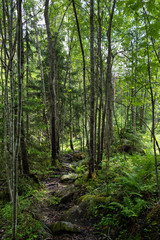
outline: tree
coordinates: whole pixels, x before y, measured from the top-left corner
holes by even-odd
[[[75,2],[76,1],[72,0],[73,8],[75,16],[77,27],[78,34],[79,38],[80,45],[83,61],[83,83],[84,95],[83,93],[84,97],[84,103],[85,119],[85,131],[87,143],[88,149],[89,147],[88,133],[87,122],[87,103],[86,88],[86,63],[85,58],[84,49],[82,41],[81,33],[79,23],[76,9]]]
[[[16,131],[15,142],[13,152],[13,217],[12,224],[13,222],[12,229],[12,239],[15,240],[16,238],[17,215],[17,209],[18,185],[18,156],[20,147],[21,131],[22,110],[22,74],[23,76],[22,67],[22,58],[21,60],[22,54],[22,8],[22,2],[23,1],[19,0],[17,2],[17,14],[18,18],[17,27],[17,61],[18,83],[18,103],[17,116]]]
[[[112,73],[112,46],[111,39],[112,29],[112,25],[114,13],[116,2],[116,0],[114,0],[113,3],[112,7],[109,13],[109,21],[107,34],[108,46],[107,66],[106,79],[105,88],[106,106],[106,142],[108,159],[109,159],[110,153],[110,149],[111,145],[113,142],[113,116],[114,98],[113,86]]]
[[[91,178],[93,173],[94,173],[95,167],[95,137],[94,133],[95,127],[95,85],[94,66],[94,1],[92,0],[90,0],[90,75],[91,81],[90,79],[91,84],[90,101],[90,149],[89,168],[89,178]]]
[[[49,0],[46,0],[45,3],[45,9],[44,14],[47,32],[48,40],[48,44],[49,62],[49,81],[50,99],[50,103],[51,121],[51,144],[52,160],[52,164],[55,164],[57,147],[55,146],[57,145],[56,142],[56,91],[55,72],[55,46],[52,39],[52,35],[51,33],[49,20],[48,13],[49,4]]]

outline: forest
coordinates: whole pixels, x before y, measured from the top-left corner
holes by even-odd
[[[0,169],[0,239],[5,240],[138,240],[156,240],[160,239],[160,132],[160,77],[159,73],[160,61],[160,0],[19,0],[0,0]]]

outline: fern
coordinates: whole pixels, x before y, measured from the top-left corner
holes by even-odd
[[[116,210],[117,208],[121,210],[122,211],[118,214],[121,214],[126,217],[131,218],[138,217],[140,213],[143,209],[147,207],[147,202],[142,199],[138,198],[136,198],[132,200],[132,199],[128,197],[124,197],[123,199],[123,203],[115,202],[111,202],[109,207],[108,208],[112,210]]]

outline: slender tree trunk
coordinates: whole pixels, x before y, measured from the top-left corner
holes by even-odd
[[[46,0],[45,3],[45,9],[44,14],[47,32],[48,39],[48,43],[49,61],[49,81],[50,99],[50,103],[51,121],[51,148],[52,162],[53,166],[55,164],[56,156],[56,116],[56,92],[55,73],[55,50],[50,29],[49,19],[48,14],[49,0]]]
[[[4,50],[3,55],[4,55],[4,59],[3,63],[5,71],[5,77],[4,102],[4,151],[6,167],[6,171],[8,186],[10,197],[11,200],[13,200],[13,194],[11,174],[12,168],[11,169],[11,164],[9,160],[10,159],[9,155],[8,146],[8,132],[9,114],[9,105],[8,92],[9,94],[8,86],[9,68],[9,67],[7,64],[7,52],[6,48],[7,44],[7,34],[6,29],[7,31],[6,22],[6,13],[5,4],[4,0],[2,1],[3,9],[3,19],[4,33],[2,29],[2,24],[0,27],[2,39],[2,45]],[[11,148],[10,149],[11,151]]]
[[[42,95],[44,108],[43,109],[43,115],[44,121],[46,125],[47,133],[48,140],[50,140],[49,128],[48,123],[48,119],[46,111],[46,95],[45,84],[43,70],[42,60],[41,55],[41,51],[39,41],[38,31],[37,26],[35,21],[34,25],[36,34],[36,38],[38,50],[39,63],[40,67],[41,78],[42,86]]]
[[[107,109],[106,110],[106,140],[107,154],[109,160],[110,154],[110,149],[111,145],[113,142],[113,116],[114,98],[113,82],[112,77],[112,48],[111,43],[112,25],[114,12],[115,8],[116,0],[114,0],[109,20],[109,25],[107,34],[108,42],[108,52],[107,63],[106,82],[105,87],[106,105]]]
[[[90,103],[90,148],[89,167],[89,178],[91,178],[95,168],[95,141],[94,136],[95,136],[94,132],[95,122],[95,82],[94,63],[94,0],[90,0],[90,66],[91,80],[91,84]]]
[[[72,0],[73,6],[73,8],[75,16],[77,27],[78,34],[80,43],[81,50],[83,61],[83,81],[84,97],[84,102],[85,118],[85,129],[86,139],[88,148],[89,150],[89,145],[88,132],[87,121],[88,123],[87,114],[87,101],[86,84],[86,66],[85,57],[83,45],[82,41],[80,28],[78,18],[76,9],[75,2],[76,1]]]
[[[26,70],[26,92],[27,102],[29,99],[29,90],[28,92],[29,84],[29,41],[28,26],[26,22],[26,65],[27,63]],[[26,115],[26,128],[27,138],[28,140],[29,132],[29,114],[27,110]]]
[[[73,128],[72,123],[73,125],[72,118],[72,96],[71,83],[70,68],[69,66],[69,87],[70,91],[69,92],[69,97],[68,95],[69,99],[69,107],[70,111],[69,109],[70,113],[70,147],[72,151],[74,151],[73,138]],[[71,59],[70,60],[71,62]]]
[[[136,65],[134,68],[134,59],[133,61],[134,57],[133,55],[134,53],[134,47],[132,42],[131,41],[132,49],[132,79],[133,89],[131,91],[131,96],[133,100],[132,102],[133,102],[131,107],[132,115],[132,127],[134,135],[136,132],[136,121],[137,109],[135,105],[135,99],[137,94],[136,93],[136,84],[137,86],[136,81],[137,83],[136,76]],[[137,49],[136,50],[137,52]],[[137,63],[137,60],[136,61]]]
[[[140,130],[143,130],[144,121],[145,109],[145,104],[143,104],[140,108],[140,119],[139,120]],[[145,93],[142,93],[141,98],[144,99],[143,103],[145,101],[146,95],[146,90]]]
[[[29,166],[28,157],[26,141],[26,137],[24,123],[24,116],[21,120],[21,131],[20,144],[20,148],[21,152],[23,173],[29,175]],[[23,90],[23,85],[24,69],[24,60],[25,62],[24,55],[24,51],[23,34],[22,19],[22,15],[21,18],[21,80],[22,88]],[[21,113],[22,115],[23,117],[23,108]],[[27,80],[28,82],[28,79]],[[20,154],[19,155],[20,157]]]
[[[28,156],[27,148],[26,143],[25,132],[23,120],[22,119],[21,130],[21,152],[22,160],[23,174],[29,175],[30,173],[29,169]]]
[[[157,191],[159,200],[160,200],[160,195],[159,180],[158,169],[158,165],[156,149],[156,145],[155,130],[155,98],[153,93],[152,84],[151,70],[150,61],[149,43],[149,39],[147,26],[146,19],[144,19],[145,23],[146,30],[147,46],[147,50],[148,66],[148,76],[150,91],[151,98],[152,110],[152,134],[151,132],[153,139],[153,146],[155,162],[155,171],[157,187]],[[143,8],[144,12],[145,14],[145,11]]]
[[[103,108],[102,121],[101,137],[100,150],[99,162],[102,162],[103,157],[104,145],[104,140],[105,126],[106,111],[106,102],[105,100],[105,104]]]
[[[99,84],[100,94],[99,107],[98,124],[98,137],[97,154],[97,168],[102,160],[101,155],[101,134],[102,116],[102,110],[103,92],[102,90],[103,86],[103,69],[102,52],[101,48],[102,32],[102,17],[104,16],[100,16],[100,0],[98,0],[98,19],[99,25],[98,42],[98,48],[99,70]]]
[[[18,157],[20,145],[21,131],[21,126],[22,106],[22,65],[21,67],[22,62],[21,60],[22,48],[21,43],[22,45],[22,32],[21,34],[22,26],[22,4],[22,0],[18,0],[17,3],[17,14],[18,18],[17,29],[17,47],[18,73],[18,110],[17,119],[15,144],[15,148],[13,154],[13,210],[12,229],[12,240],[16,240],[16,236],[17,218],[17,207],[18,189]]]

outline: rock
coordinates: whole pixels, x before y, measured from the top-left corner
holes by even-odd
[[[78,153],[74,153],[73,156],[73,160],[78,161],[86,158],[86,155],[82,152],[76,152]]]
[[[107,203],[105,202],[111,198],[109,197],[102,196],[96,195],[83,195],[85,196],[81,196],[78,200],[78,202],[80,205],[84,205],[82,204],[86,203],[86,205],[90,206],[100,203]]]
[[[70,222],[74,224],[76,224],[80,222],[82,218],[86,217],[88,208],[89,209],[92,209],[96,204],[101,203],[106,203],[107,197],[98,196],[94,195],[85,195],[81,197],[80,197],[78,201],[78,205],[75,205],[69,209],[65,212],[64,213],[61,218],[62,221]]]
[[[81,209],[80,206],[76,205],[74,206],[68,210],[62,215],[61,219],[62,221],[71,222],[73,224],[79,223],[81,218],[83,217],[84,213]]]
[[[77,202],[81,210],[82,214],[82,215],[86,216],[88,214],[89,216],[92,212],[92,209],[98,205],[99,204],[105,204],[110,201],[110,197],[101,196],[97,195],[84,195],[79,198]]]
[[[75,189],[75,185],[70,185],[72,186],[69,186],[65,188],[62,189],[58,194],[58,195],[61,199],[60,203],[63,204],[70,202],[72,200],[73,200],[74,195],[76,190]]]
[[[71,174],[63,175],[60,180],[62,182],[71,182],[75,181],[78,176],[78,175],[74,173],[69,173]]]
[[[65,194],[61,199],[60,203],[64,203],[63,204],[70,202],[72,199],[73,201],[74,192],[68,192],[67,194],[66,192],[66,196]]]
[[[80,227],[76,225],[71,223],[72,222],[58,221],[56,223],[51,226],[51,231],[52,229],[53,233],[65,232],[69,232],[76,233],[81,232],[81,228]]]

